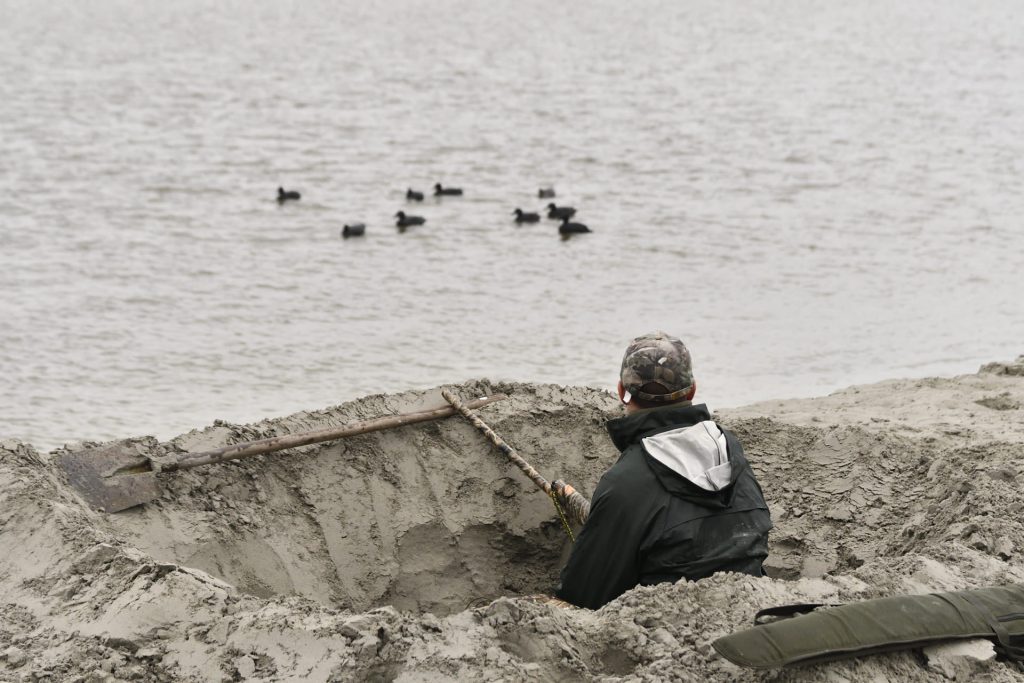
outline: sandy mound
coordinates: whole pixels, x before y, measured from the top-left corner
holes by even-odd
[[[908,592],[928,592],[1024,581],[1024,537],[1020,489],[1024,464],[1024,361],[956,379],[906,381],[856,388],[820,399],[753,406],[718,416],[741,435],[776,519],[767,580],[724,574],[699,582],[636,589],[597,612],[557,607],[519,597],[551,589],[568,542],[548,500],[461,418],[416,425],[277,455],[162,476],[163,499],[116,516],[90,512],[64,484],[50,460],[23,443],[0,443],[0,680],[677,680],[1024,680],[1024,673],[1005,663],[967,656],[902,653],[779,672],[742,671],[719,658],[708,645],[713,639],[747,626],[757,608],[792,602],[840,602]],[[588,494],[616,454],[602,427],[619,409],[609,395],[589,389],[478,383],[456,387],[464,398],[505,390],[512,398],[481,410],[485,419],[544,474],[564,477]],[[193,450],[438,405],[437,391],[370,397],[332,409],[245,426],[218,424],[162,444],[142,438],[137,447],[153,453]]]
[[[463,418],[360,436],[282,456],[272,456],[166,477],[163,501],[105,518],[114,536],[159,561],[198,568],[258,598],[300,594],[327,606],[361,610],[388,604],[400,610],[445,615],[503,595],[543,592],[551,588],[567,538],[544,494],[505,462]],[[614,449],[608,441],[595,438],[606,411],[616,406],[606,395],[592,390],[511,386],[512,399],[485,409],[483,414],[545,472],[566,472],[592,489]],[[328,412],[297,415],[249,428],[223,425],[175,439],[174,447],[194,450],[445,404],[435,393],[429,401],[422,394],[371,397]],[[494,393],[490,387],[460,387],[463,396]]]

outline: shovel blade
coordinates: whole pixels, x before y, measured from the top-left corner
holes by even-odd
[[[57,461],[67,474],[69,483],[85,500],[92,508],[109,513],[116,512],[154,500],[160,496],[156,475],[152,470],[148,458],[116,445],[63,454]]]

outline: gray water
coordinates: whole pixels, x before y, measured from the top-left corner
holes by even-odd
[[[822,392],[887,377],[973,372],[980,363],[1024,353],[1022,310],[1024,126],[1024,12],[1019,1],[716,1],[460,2],[116,1],[0,2],[0,434],[51,447],[69,440],[172,434],[219,419],[249,421],[357,397],[478,377],[613,386],[624,345],[635,335],[660,327],[684,338],[693,352],[700,397],[715,407]],[[595,232],[562,242],[552,222],[516,227],[510,211],[539,208],[536,189],[549,184]],[[437,181],[465,187],[466,197],[406,206],[405,188],[428,190]],[[391,216],[400,208],[427,217],[427,225],[398,235]],[[367,222],[366,238],[340,240],[339,229],[351,220]],[[302,191],[302,202],[277,206],[277,185]]]

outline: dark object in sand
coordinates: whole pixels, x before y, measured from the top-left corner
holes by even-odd
[[[396,225],[401,228],[417,225],[421,225],[425,223],[426,219],[420,216],[410,215],[406,215],[402,210],[394,214],[397,219]]]
[[[1024,662],[1024,583],[980,589],[922,595],[903,595],[841,605],[803,604],[763,609],[756,615],[755,627],[719,638],[711,643],[713,648],[726,659],[739,666],[762,669],[832,661],[844,658],[923,647],[937,642],[957,639],[986,638],[993,640],[997,653],[1013,661]],[[765,616],[782,618],[768,623],[760,621]]]
[[[556,206],[554,203],[549,203],[546,208],[548,209],[547,218],[561,220],[571,218],[576,214],[576,208],[567,206],[561,207]]]
[[[587,225],[575,222],[569,222],[569,218],[565,217],[558,229],[559,233],[563,235],[570,234],[589,233],[591,231]]]
[[[415,191],[409,188],[406,193],[406,199],[409,201],[414,201],[421,202],[424,198],[424,194],[421,192]]]
[[[526,213],[517,207],[513,213],[516,217],[514,222],[519,223],[535,223],[539,221],[540,217],[538,213]]]
[[[278,203],[282,204],[290,200],[301,200],[301,194],[297,191],[286,191],[281,187],[279,186],[277,198]]]
[[[152,501],[160,497],[156,473],[188,469],[341,438],[450,416],[457,413],[457,408],[447,405],[433,409],[381,417],[321,430],[276,436],[256,441],[233,444],[209,451],[154,458],[139,452],[134,444],[117,444],[64,454],[57,460],[68,476],[69,483],[93,508],[112,513]],[[466,408],[475,408],[508,398],[503,393],[475,400],[467,404]]]
[[[461,196],[464,191],[460,188],[444,188],[440,183],[436,183],[434,187],[434,196]]]
[[[341,238],[364,236],[366,227],[364,223],[355,223],[353,224],[345,224],[341,232]]]
[[[542,188],[538,190],[538,197],[543,199],[544,198],[554,198],[556,195],[554,188]]]

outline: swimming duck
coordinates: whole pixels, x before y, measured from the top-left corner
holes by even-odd
[[[540,217],[538,213],[524,213],[520,208],[516,208],[513,213],[516,217],[514,222],[521,223],[535,223],[539,221]]]
[[[410,188],[407,189],[406,198],[409,201],[416,201],[421,202],[424,198],[424,194],[421,192],[415,191]]]
[[[559,233],[563,235],[569,234],[588,233],[592,231],[585,224],[573,222],[569,222],[569,218],[567,216],[561,220],[563,221],[559,227]]]
[[[420,216],[410,215],[406,215],[402,210],[394,214],[397,219],[396,225],[401,228],[416,225],[421,225],[425,223],[426,219]]]
[[[564,207],[558,207],[553,203],[549,203],[547,206],[548,211],[547,215],[549,219],[567,219],[573,217],[576,212],[575,208],[566,206]]]
[[[287,201],[292,200],[297,200],[301,199],[301,194],[296,191],[285,191],[281,186],[278,189],[277,201],[282,204]]]
[[[464,191],[460,188],[444,188],[440,183],[436,183],[434,187],[434,196],[461,196]]]
[[[554,188],[541,188],[538,192],[538,198],[553,198],[556,196]]]
[[[355,223],[350,225],[346,223],[341,232],[341,237],[344,238],[364,236],[366,227],[364,223]]]

